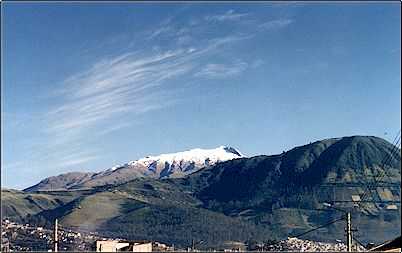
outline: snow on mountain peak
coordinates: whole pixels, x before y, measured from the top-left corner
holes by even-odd
[[[134,161],[132,161],[122,166],[121,165],[110,168],[107,172],[112,172],[118,169],[130,166],[142,167],[146,167],[148,171],[158,174],[161,178],[169,176],[180,177],[196,171],[202,168],[211,166],[217,163],[244,157],[239,151],[231,147],[221,146],[213,149],[205,149],[197,148],[186,151],[155,156],[147,156]]]
[[[168,162],[170,165],[176,161],[186,161],[198,163],[204,163],[205,160],[208,159],[212,162],[224,161],[233,159],[238,158],[245,157],[239,152],[235,148],[230,148],[223,146],[219,146],[218,148],[212,149],[205,149],[197,148],[186,151],[168,154],[162,154],[158,156],[148,156],[133,162],[141,163],[145,165],[149,165],[147,164],[154,161],[164,162],[162,163]]]

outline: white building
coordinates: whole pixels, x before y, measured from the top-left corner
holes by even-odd
[[[148,241],[139,241],[117,240],[99,240],[97,241],[96,242],[96,251],[99,252],[119,252],[123,251],[138,252],[151,252],[152,250],[152,243]]]

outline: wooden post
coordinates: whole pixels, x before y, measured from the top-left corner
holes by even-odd
[[[57,236],[58,230],[58,220],[57,216],[54,220],[54,252],[58,252],[58,234]]]
[[[350,212],[348,212],[346,213],[347,229],[346,227],[347,233],[347,251],[350,252],[352,251],[352,244],[351,227],[351,216]]]

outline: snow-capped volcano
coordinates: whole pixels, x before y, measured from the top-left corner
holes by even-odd
[[[225,161],[237,158],[244,157],[240,152],[233,148],[222,146],[217,147],[219,148],[211,149],[202,149],[198,148],[187,151],[169,154],[162,154],[158,156],[148,156],[129,163],[130,164],[139,163],[147,166],[155,161],[161,162],[163,163],[167,162],[172,164],[178,161],[191,161],[197,164],[205,164],[206,159],[207,160],[213,163],[219,162],[221,161]]]
[[[99,186],[110,184],[120,184],[140,177],[161,179],[166,178],[175,178],[184,177],[205,167],[209,167],[221,162],[244,157],[239,151],[231,147],[220,146],[214,149],[203,149],[197,148],[182,152],[167,154],[163,154],[156,156],[149,156],[133,161],[127,163],[123,165],[118,165],[98,173],[88,173],[89,175],[80,180],[73,180],[73,182],[66,182],[65,179],[61,182],[52,185],[58,185],[59,189],[74,189]],[[46,179],[38,184],[27,189],[34,190],[47,190],[55,188],[44,183]],[[59,178],[66,178],[61,175],[51,178],[53,183]]]
[[[208,167],[220,162],[234,159],[244,157],[240,152],[233,148],[222,146],[217,147],[219,148],[211,149],[202,149],[198,148],[187,151],[169,154],[164,154],[157,156],[148,156],[128,163],[127,166],[133,166],[138,165],[147,167],[150,170],[159,173],[159,178],[170,177],[180,177],[194,172],[204,167]]]
[[[167,178],[165,177],[182,177],[204,167],[208,167],[220,162],[234,159],[244,157],[239,151],[231,147],[219,146],[218,148],[212,149],[202,149],[198,148],[176,153],[166,154],[162,154],[158,156],[149,156],[121,165],[115,166],[105,171],[110,173],[114,171],[123,169],[129,167],[134,167],[140,170],[139,167],[144,167],[148,169],[148,172],[155,174],[151,177]],[[144,173],[148,176],[149,173]]]

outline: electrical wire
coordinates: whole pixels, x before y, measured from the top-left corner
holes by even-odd
[[[339,221],[344,220],[345,220],[345,218],[341,218],[336,220],[335,220],[329,223],[325,224],[313,229],[307,231],[290,237],[296,237],[296,238],[301,236],[315,231],[328,226],[333,224]],[[287,239],[283,239],[278,241],[276,241],[272,243],[264,245],[266,246],[270,246],[278,244],[286,240]]]
[[[372,186],[376,187],[377,186],[379,181],[385,176],[383,175],[387,175],[390,180],[388,174],[386,174],[389,168],[387,168],[391,160],[392,155],[394,155],[395,148],[399,145],[401,131],[399,131],[393,142],[393,148],[387,154],[383,159],[381,163],[384,170],[382,176],[381,174],[380,180],[378,181],[373,177],[373,182],[371,182],[362,196],[361,200],[363,203],[368,196],[369,193],[373,197],[371,190]],[[310,230],[290,237],[299,237],[306,234],[310,233],[322,228],[333,224],[334,223],[346,219],[344,218],[340,218],[340,219],[333,221],[329,223]],[[278,244],[282,242],[287,239],[283,239],[266,245],[264,246],[270,246]],[[353,210],[353,215],[354,215],[360,211],[362,207],[360,206],[359,205],[359,210]],[[355,241],[365,248],[365,246],[359,242],[356,238],[352,237]],[[394,142],[398,140],[396,143]]]
[[[391,180],[388,174],[388,172],[390,168],[390,164],[394,155],[395,151],[397,151],[398,146],[400,145],[401,138],[400,134],[401,132],[400,130],[392,142],[393,146],[392,149],[387,154],[382,161],[380,166],[383,170],[381,174],[380,172],[379,178],[380,177],[377,181],[373,175],[373,182],[369,183],[362,195],[361,200],[361,204],[357,208],[352,211],[352,217],[356,217],[354,221],[355,225],[356,224],[360,221],[362,215],[358,215],[361,211],[364,206],[364,204],[368,199],[369,195],[371,195],[371,202],[378,208],[375,202],[374,197],[372,193],[372,190],[377,188],[379,184],[380,181],[381,183],[383,179],[386,175],[390,181],[391,183]],[[365,246],[358,241],[354,236],[353,239],[365,248]]]
[[[367,249],[365,245],[364,245],[360,242],[353,236],[351,237],[361,246],[365,249]]]
[[[389,168],[388,166],[390,165],[392,155],[394,155],[394,153],[401,139],[400,136],[401,131],[400,130],[392,142],[393,146],[392,148],[383,159],[380,166],[381,167],[383,168],[383,173],[380,173],[380,179],[377,181],[373,175],[373,182],[369,183],[366,189],[363,193],[361,199],[361,201],[362,205],[360,206],[352,212],[352,216],[356,216],[361,210],[364,204],[364,201],[366,201],[369,194],[373,197],[371,190],[374,189],[378,186],[379,181],[381,181],[385,175],[387,175]]]

